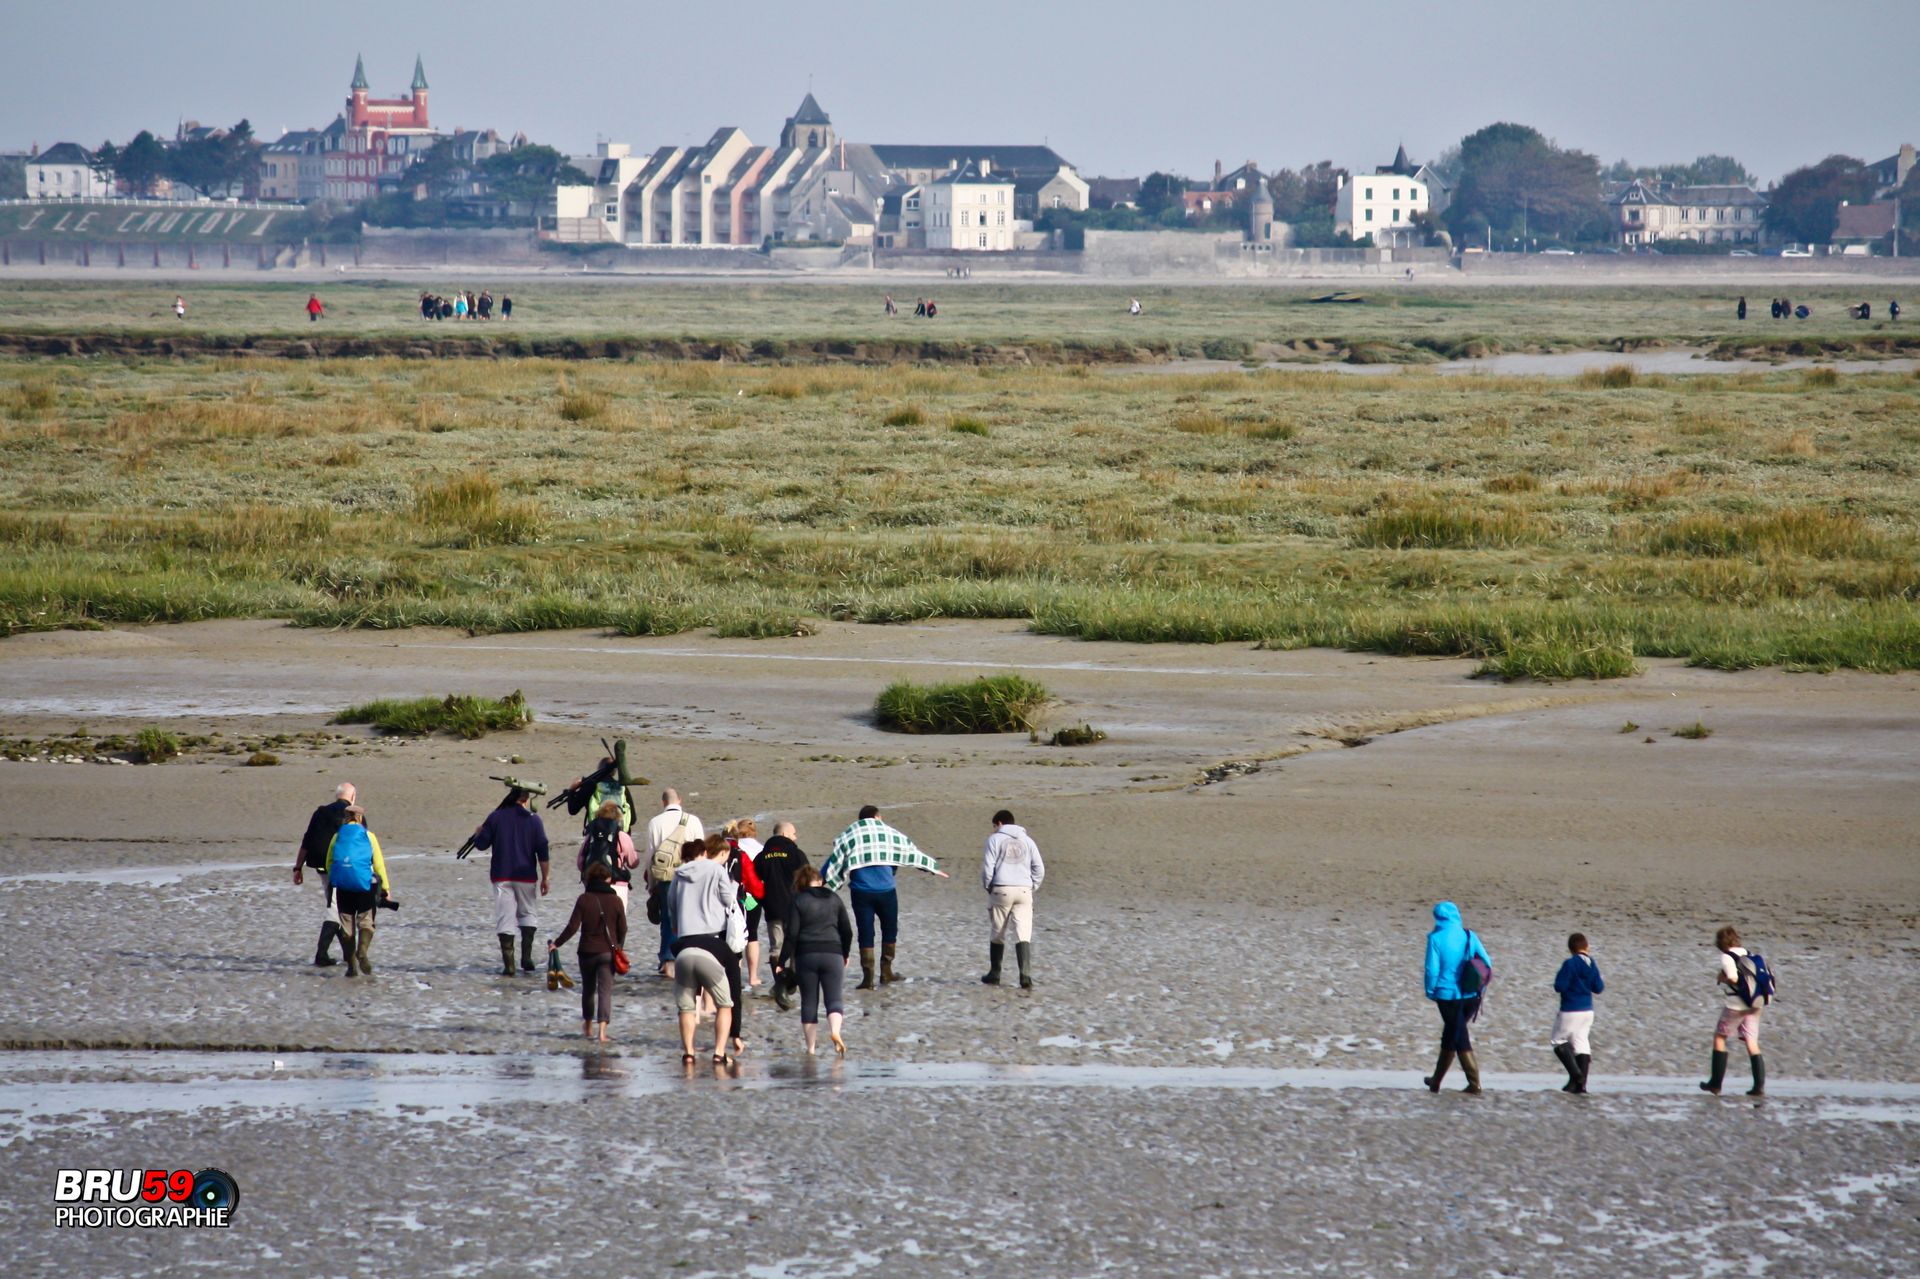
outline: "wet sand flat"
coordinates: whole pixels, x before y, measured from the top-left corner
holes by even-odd
[[[1012,622],[838,628],[803,641],[623,640],[584,631],[472,639],[455,632],[335,633],[240,621],[0,641],[0,733],[21,737],[163,725],[193,733],[318,729],[331,709],[378,695],[525,690],[539,723],[478,742],[380,740],[353,728],[331,749],[289,749],[276,769],[202,756],[158,767],[0,763],[0,930],[30,957],[1,967],[0,1069],[0,1167],[39,1187],[57,1166],[216,1163],[241,1180],[245,1227],[221,1239],[114,1239],[115,1273],[139,1274],[190,1259],[225,1273],[272,1269],[276,1253],[343,1270],[376,1233],[408,1270],[497,1270],[481,1221],[550,1183],[554,1211],[516,1219],[529,1256],[569,1256],[564,1186],[604,1183],[647,1246],[603,1244],[596,1257],[635,1273],[918,1274],[1555,1273],[1555,1254],[1619,1274],[1702,1274],[1756,1257],[1783,1273],[1892,1274],[1914,1250],[1919,915],[1920,677],[1709,672],[1657,661],[1637,680],[1543,685],[1470,679],[1472,663],[1209,646],[1092,644],[1031,635]],[[626,735],[636,771],[690,793],[701,816],[791,816],[816,857],[862,801],[880,804],[955,876],[903,875],[902,983],[849,996],[848,1065],[805,1060],[794,1016],[753,998],[740,1079],[676,1081],[669,990],[641,966],[619,984],[612,1049],[581,1052],[575,995],[496,975],[484,866],[449,853],[499,795],[490,771],[566,781],[592,762],[601,733]],[[306,814],[343,777],[360,783],[404,908],[381,917],[371,982],[309,966],[320,896],[286,874]],[[1059,694],[1058,722],[1089,720],[1112,734],[1097,747],[1060,749],[1013,738],[905,738],[877,731],[865,713],[886,681],[1002,670],[1035,674]],[[1420,1090],[1438,1023],[1418,990],[1422,938],[1435,899],[1457,899],[1495,957],[1497,981],[1475,1034],[1493,1091],[1478,1103]],[[1033,994],[979,985],[986,919],[976,860],[990,812],[1010,805],[1047,851]],[[1763,1019],[1774,1095],[1755,1107],[1738,1061],[1718,1102],[1694,1091],[1714,1013],[1711,932],[1734,921],[1782,973],[1782,999]],[[1595,1030],[1595,1095],[1582,1104],[1547,1087],[1553,971],[1574,928],[1589,934],[1608,981]],[[44,1228],[51,1196],[20,1195],[5,1212],[26,1273],[55,1269],[105,1239]],[[1767,1165],[1773,1222],[1753,1230],[1701,1186],[1703,1168]],[[306,1178],[336,1185],[377,1156],[380,1186],[345,1192],[364,1211],[342,1232],[313,1211]],[[148,1108],[132,1125],[94,1084],[211,1089],[216,1105]],[[1473,1185],[1463,1191],[1435,1155],[1470,1150]],[[561,872],[541,925],[557,929],[573,896]],[[575,829],[548,815],[568,868]],[[1701,742],[1670,735],[1697,720],[1715,729]],[[334,1113],[351,1140],[315,1140]]]

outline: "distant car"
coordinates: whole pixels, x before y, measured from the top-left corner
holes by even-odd
[[[1541,250],[1541,255],[1554,256],[1572,256],[1576,255],[1576,251],[1571,249],[1565,248],[1555,247]]]
[[[1752,258],[1757,256],[1753,251],[1742,249],[1734,249],[1729,254],[1730,257],[1744,258]]]
[[[1799,246],[1790,245],[1783,247],[1780,251],[1780,256],[1784,258],[1810,258],[1814,256],[1810,248]]]

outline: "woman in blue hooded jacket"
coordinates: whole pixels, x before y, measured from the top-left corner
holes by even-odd
[[[1480,1074],[1468,1027],[1478,1014],[1482,993],[1476,980],[1470,977],[1467,990],[1462,987],[1462,973],[1471,958],[1479,958],[1491,970],[1491,961],[1477,936],[1463,926],[1458,906],[1445,900],[1433,907],[1434,925],[1427,938],[1424,989],[1426,997],[1437,1004],[1444,1025],[1434,1074],[1423,1079],[1430,1091],[1436,1092],[1457,1055],[1468,1082],[1465,1091],[1476,1095],[1481,1092]]]

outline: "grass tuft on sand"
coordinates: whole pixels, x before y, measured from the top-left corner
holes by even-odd
[[[951,734],[1037,732],[1035,716],[1051,697],[1040,683],[1018,674],[1001,674],[969,680],[925,685],[902,680],[885,688],[875,702],[875,717],[881,727],[893,731],[918,734]]]
[[[331,719],[330,724],[366,724],[385,734],[419,736],[446,733],[469,740],[481,738],[491,732],[517,730],[526,727],[534,718],[521,692],[517,690],[505,697],[492,699],[469,695],[448,695],[444,698],[382,699],[344,709]]]

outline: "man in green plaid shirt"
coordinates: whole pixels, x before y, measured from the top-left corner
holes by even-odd
[[[879,918],[883,948],[879,972],[882,985],[898,980],[894,965],[898,932],[898,899],[894,867],[903,865],[918,868],[945,880],[947,873],[939,869],[937,860],[921,851],[910,838],[880,820],[878,808],[872,805],[861,808],[858,819],[838,835],[821,869],[824,886],[836,891],[843,882],[848,883],[856,922],[863,973],[857,990],[874,988],[874,921]]]

